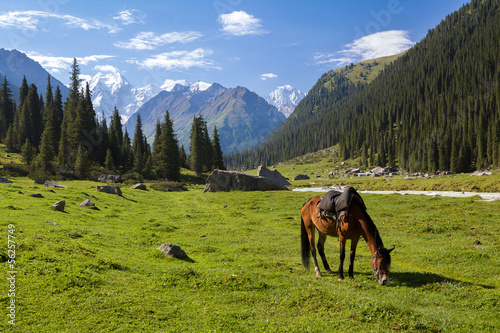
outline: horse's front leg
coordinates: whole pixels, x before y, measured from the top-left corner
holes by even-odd
[[[319,237],[317,245],[317,248],[322,260],[324,267],[327,272],[332,274],[334,272],[332,272],[326,259],[326,257],[324,251],[324,246],[327,236],[328,235],[321,233],[323,232],[319,232]]]
[[[338,277],[339,280],[344,280],[343,270],[343,266],[345,257],[345,248],[346,240],[343,236],[339,235],[340,253],[340,260],[338,272],[339,276]]]
[[[353,273],[353,271],[355,256],[357,244],[359,240],[359,237],[358,237],[351,240],[351,246],[350,257],[348,273],[350,279],[352,279],[354,278]]]

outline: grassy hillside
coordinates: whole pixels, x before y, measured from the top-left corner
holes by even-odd
[[[251,192],[203,193],[200,187],[191,187],[189,191],[172,193],[134,190],[122,187],[123,197],[97,192],[93,187],[99,183],[83,181],[63,182],[67,189],[30,188],[34,182],[26,178],[12,178],[13,184],[0,184],[1,239],[5,242],[0,251],[1,265],[4,273],[13,269],[8,262],[8,233],[15,237],[15,278],[16,324],[13,328],[6,321],[9,283],[6,278],[1,279],[3,318],[0,324],[0,331],[25,332],[83,332],[94,331],[151,332],[216,331],[220,332],[361,331],[447,331],[462,332],[499,330],[498,306],[500,282],[499,202],[481,202],[477,198],[461,199],[394,195],[390,196],[363,195],[365,202],[386,246],[395,246],[389,287],[382,287],[375,281],[369,264],[371,255],[363,241],[358,246],[354,280],[337,281],[337,275],[318,278],[300,265],[300,207],[314,193],[286,192]],[[191,260],[183,261],[164,257],[157,249],[163,243],[177,244],[185,250]],[[338,246],[336,240],[328,238],[326,246],[327,256],[333,268],[338,264]],[[66,200],[65,212],[54,211],[50,205],[59,200]],[[77,207],[85,198],[94,201],[98,210]],[[45,198],[33,198],[27,195],[40,192]]]
[[[334,74],[340,74],[347,78],[353,83],[364,83],[368,84],[372,82],[382,71],[385,67],[404,54],[406,51],[405,52],[398,54],[390,56],[382,57],[374,59],[362,61],[355,64],[348,65],[344,67],[328,72],[326,75],[330,75],[332,78]],[[333,80],[328,80],[323,83],[326,88],[332,88],[332,85],[335,84]]]

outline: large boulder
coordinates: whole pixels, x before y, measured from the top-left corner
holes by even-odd
[[[111,194],[115,194],[121,196],[122,196],[122,193],[120,188],[116,185],[104,185],[102,186],[97,186],[97,192],[103,192]]]
[[[65,207],[65,201],[63,200],[61,201],[59,201],[53,204],[53,207],[55,210],[62,211],[60,212],[64,211]]]
[[[0,177],[0,183],[12,183],[12,181],[6,178]]]
[[[271,181],[266,178],[234,171],[214,170],[209,176],[206,183],[205,192],[231,191],[232,190],[257,191],[280,190],[288,190],[288,188],[278,183]]]
[[[306,174],[301,174],[297,175],[293,180],[295,181],[300,180],[308,180],[311,178]]]
[[[180,259],[185,259],[188,257],[184,250],[182,250],[180,246],[174,244],[170,244],[164,243],[158,248],[159,252],[160,250],[165,256]]]
[[[111,182],[116,183],[121,182],[121,177],[120,175],[112,174],[104,174],[98,177],[98,181],[103,182]]]
[[[46,180],[44,183],[44,187],[49,187],[62,188],[66,188],[68,187],[61,184],[54,182],[50,180]]]
[[[87,199],[83,201],[79,206],[80,207],[95,207],[95,205],[91,200]]]
[[[258,173],[257,175],[268,179],[279,184],[284,185],[291,185],[285,177],[278,172],[280,171],[274,170],[270,170],[264,166],[262,165],[258,167]]]

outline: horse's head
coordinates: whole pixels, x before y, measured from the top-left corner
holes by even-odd
[[[389,271],[391,260],[390,252],[393,251],[394,247],[391,249],[387,249],[382,246],[380,246],[372,257],[372,264],[374,275],[378,280],[381,285],[386,285],[389,281]]]

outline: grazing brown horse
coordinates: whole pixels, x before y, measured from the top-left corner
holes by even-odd
[[[338,230],[336,221],[332,218],[326,217],[318,217],[319,209],[317,207],[321,200],[321,196],[315,196],[305,203],[301,211],[301,238],[302,258],[304,266],[308,268],[311,253],[314,260],[316,276],[321,276],[316,256],[315,239],[315,230],[318,229],[319,233],[319,237],[317,247],[326,271],[332,273],[326,259],[324,252],[324,244],[327,236],[338,237],[340,245],[340,261],[338,273],[339,280],[344,280],[343,269],[343,265],[345,257],[345,247],[347,239],[351,239],[350,259],[348,272],[349,278],[353,279],[353,271],[356,247],[361,235],[364,238],[372,255],[371,265],[375,276],[381,285],[386,285],[389,281],[389,268],[391,260],[390,252],[395,248],[389,249],[384,248],[382,241],[375,225],[363,207],[356,198],[353,199],[349,208],[345,219],[339,219]]]

